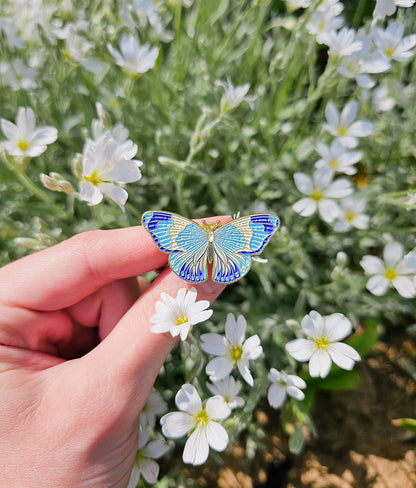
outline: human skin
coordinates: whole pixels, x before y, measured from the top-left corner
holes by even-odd
[[[123,488],[127,486],[137,450],[140,412],[146,402],[160,368],[177,341],[168,334],[151,334],[149,318],[155,313],[155,305],[163,291],[175,297],[180,287],[190,289],[193,285],[182,280],[169,269],[165,269],[137,299],[144,282],[134,277],[166,265],[168,256],[160,251],[144,228],[139,226],[123,229],[82,233],[57,245],[19,260],[0,269],[0,483],[3,488],[108,488]],[[196,286],[199,300],[206,299],[212,302],[224,287],[211,281]],[[231,219],[223,216],[222,223]]]

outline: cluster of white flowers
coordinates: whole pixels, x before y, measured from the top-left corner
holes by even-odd
[[[253,386],[254,380],[249,368],[249,361],[258,359],[263,352],[259,337],[254,335],[246,339],[247,322],[241,314],[237,318],[231,313],[226,317],[225,334],[209,333],[201,335],[201,350],[216,357],[206,365],[205,371],[212,383],[207,383],[208,388],[214,396],[202,402],[196,388],[190,384],[183,385],[176,396],[176,404],[180,412],[170,412],[161,418],[162,432],[166,437],[176,439],[189,434],[183,454],[183,462],[198,465],[205,462],[209,453],[209,447],[222,452],[228,444],[228,434],[220,422],[228,417],[232,410],[244,406],[244,399],[239,395],[243,385],[230,374],[236,368],[248,385]],[[339,342],[352,332],[352,324],[344,315],[336,313],[324,318],[318,313],[313,311],[302,320],[302,327],[309,339],[297,339],[287,344],[287,350],[297,361],[309,361],[310,375],[325,377],[329,372],[332,360],[341,368],[350,370],[361,357],[352,347]],[[176,299],[162,292],[161,301],[156,304],[157,313],[151,318],[151,330],[156,333],[170,333],[173,337],[181,334],[174,329],[180,329],[186,324],[183,340],[188,334],[191,323],[202,322],[212,314],[205,310],[209,303],[204,300],[196,302],[197,293],[194,288],[188,291],[184,288],[178,291]],[[274,408],[280,408],[288,395],[299,401],[304,399],[304,394],[301,390],[307,387],[305,381],[298,376],[271,368],[268,377],[271,383],[267,395],[270,405]],[[157,413],[162,413],[164,405],[159,397],[155,403],[159,406]],[[145,411],[145,419],[149,414]]]
[[[344,26],[345,21],[341,14],[344,7],[340,1],[320,2],[313,13],[306,27],[310,34],[315,35],[317,42],[328,46],[328,52],[331,57],[342,60],[337,69],[340,74],[350,79],[355,79],[359,86],[368,89],[374,87],[375,83],[369,75],[386,72],[391,69],[391,61],[406,61],[415,54],[411,50],[416,44],[416,35],[404,36],[404,24],[398,24],[391,22],[385,30],[376,26],[375,21],[384,19],[386,15],[391,15],[396,11],[396,6],[409,7],[416,3],[412,0],[377,0],[374,11],[374,21],[370,27],[370,31],[366,32],[362,29],[357,32],[353,29]]]
[[[352,184],[348,179],[344,178],[333,179],[336,173],[342,173],[348,175],[354,175],[357,171],[355,164],[361,160],[363,155],[361,151],[356,150],[358,143],[358,138],[369,136],[373,131],[374,124],[367,120],[356,120],[359,108],[358,103],[353,100],[346,104],[340,113],[332,101],[328,102],[325,110],[326,122],[322,128],[335,138],[329,146],[321,141],[317,143],[316,150],[321,157],[315,164],[315,171],[312,177],[300,172],[294,174],[295,185],[300,192],[308,196],[296,202],[292,207],[294,211],[305,217],[314,214],[317,210],[324,221],[330,223],[334,223],[334,231],[343,232],[349,230],[353,227],[360,229],[367,229],[370,219],[365,213],[366,201],[362,198],[353,195],[354,191]]]

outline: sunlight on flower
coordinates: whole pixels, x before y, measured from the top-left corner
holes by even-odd
[[[163,416],[160,422],[162,427],[162,432],[165,437],[176,439],[184,436],[189,433],[189,436],[185,444],[183,455],[183,461],[188,464],[199,465],[203,464],[207,460],[209,453],[209,447],[219,452],[223,451],[227,447],[229,439],[226,431],[219,421],[226,419],[230,415],[231,410],[224,400],[222,396],[218,395],[210,398],[203,403],[194,386],[188,384],[184,384],[175,397],[175,402],[178,408],[182,412],[172,412]]]
[[[225,336],[214,333],[201,334],[201,348],[207,353],[218,357],[211,360],[206,367],[206,372],[210,377],[211,381],[218,381],[229,375],[234,368],[237,368],[245,381],[253,387],[254,381],[249,369],[249,361],[257,359],[262,353],[262,349],[258,335],[254,335],[245,340],[245,334],[247,326],[245,318],[240,314],[236,320],[233,314],[228,313],[225,328]]]
[[[23,156],[34,157],[38,156],[46,151],[47,145],[56,141],[58,133],[56,128],[49,126],[44,126],[36,128],[35,115],[32,109],[20,107],[18,113],[15,124],[5,119],[1,118],[1,126],[3,134],[9,139],[1,143],[7,153],[13,156]]]
[[[416,253],[411,252],[404,256],[404,252],[402,244],[395,242],[391,242],[384,247],[383,254],[383,259],[376,256],[366,255],[361,259],[360,264],[367,273],[373,275],[367,282],[366,287],[371,293],[377,296],[385,295],[390,287],[395,288],[400,295],[406,298],[412,298],[416,296],[416,288],[411,276],[416,274]]]
[[[192,327],[193,326],[210,318],[213,312],[209,307],[209,301],[205,300],[196,301],[197,295],[197,291],[194,287],[187,291],[186,288],[180,288],[175,299],[163,291],[160,296],[161,300],[156,303],[156,314],[151,317],[150,321],[153,325],[150,330],[155,333],[164,333],[168,332],[174,337],[179,335],[182,341],[186,339]]]
[[[340,313],[334,313],[326,317],[322,317],[317,311],[312,311],[302,319],[301,327],[308,337],[308,339],[296,339],[286,344],[286,349],[295,360],[303,362],[309,361],[309,372],[312,377],[326,377],[331,369],[332,360],[337,365],[343,369],[350,370],[354,367],[355,362],[361,359],[359,354],[350,346],[340,341],[352,333],[352,325],[350,320]]]

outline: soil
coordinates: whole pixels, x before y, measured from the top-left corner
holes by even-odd
[[[302,454],[295,457],[289,453],[286,434],[282,431],[280,415],[266,406],[255,411],[256,418],[270,434],[267,438],[268,446],[249,461],[246,452],[247,446],[240,444],[233,447],[230,453],[221,455],[225,464],[219,467],[211,460],[200,468],[184,468],[188,475],[196,480],[195,487],[244,488],[416,488],[416,436],[407,430],[391,425],[391,419],[416,417],[416,382],[413,375],[416,362],[416,344],[401,339],[388,343],[379,343],[368,357],[357,365],[362,379],[359,390],[340,392],[319,392],[312,414],[320,436],[309,440]]]

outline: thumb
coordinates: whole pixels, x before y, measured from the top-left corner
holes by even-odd
[[[146,402],[158,373],[162,365],[169,353],[178,341],[168,333],[156,334],[150,331],[151,324],[150,319],[155,313],[155,303],[160,300],[160,296],[163,291],[174,298],[180,288],[190,289],[194,286],[197,290],[197,300],[208,300],[211,304],[225,287],[210,280],[198,285],[194,285],[183,280],[167,268],[152,284],[123,317],[118,324],[105,339],[93,350],[81,359],[87,371],[104,386],[103,398],[108,394],[113,399],[116,391],[121,408],[125,402],[125,414],[136,418]]]

